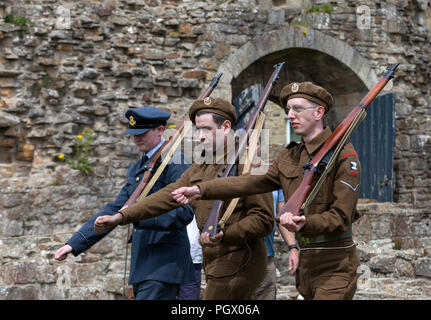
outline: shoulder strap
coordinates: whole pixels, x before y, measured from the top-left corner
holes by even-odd
[[[311,203],[314,199],[321,186],[329,173],[333,167],[339,155],[347,140],[353,132],[366,116],[366,111],[363,107],[361,111],[352,123],[348,130],[336,147],[325,168],[316,184],[313,188],[306,200],[302,205],[301,210],[305,210]]]

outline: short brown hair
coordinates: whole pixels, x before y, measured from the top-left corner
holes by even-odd
[[[221,115],[210,112],[202,111],[198,111],[195,116],[195,119],[198,115],[199,116],[206,114],[212,114],[213,121],[215,122],[218,128],[221,128],[222,124],[226,121],[232,122],[230,120],[225,117],[224,117]]]

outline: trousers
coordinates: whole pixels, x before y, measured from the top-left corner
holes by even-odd
[[[194,269],[196,281],[191,283],[180,285],[177,299],[180,300],[199,300],[200,298],[201,282],[201,275],[202,265],[203,264],[199,263],[198,264],[194,264]]]
[[[299,264],[296,276],[296,287],[303,297],[307,300],[351,300],[356,292],[357,286],[357,281],[360,275],[357,271],[359,264],[359,258],[353,245],[353,241],[351,239],[340,240],[329,243],[315,244],[307,248],[301,248],[299,259]]]
[[[177,284],[151,280],[147,280],[141,282],[137,284],[133,284],[133,289],[134,295],[136,300],[175,300],[176,298],[179,285]]]
[[[262,242],[252,248],[245,256],[245,262],[241,266],[239,270],[233,274],[222,276],[223,275],[217,276],[210,274],[205,269],[206,283],[207,281],[206,288],[203,294],[202,300],[251,300],[256,289],[264,278],[267,263],[266,248],[262,240]],[[212,263],[215,264],[222,265],[224,261],[221,259]]]

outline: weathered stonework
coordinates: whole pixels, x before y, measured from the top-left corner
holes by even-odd
[[[223,72],[223,77],[213,96],[232,98],[251,84],[266,82],[274,64],[284,58],[286,66],[268,105],[265,127],[271,130],[271,157],[285,146],[286,116],[276,103],[279,91],[286,82],[309,79],[328,86],[336,98],[338,109],[329,115],[328,123],[336,125],[384,72],[388,64],[401,63],[395,78],[385,89],[396,94],[395,195],[396,205],[366,204],[364,217],[358,222],[358,238],[371,247],[363,250],[362,258],[376,276],[428,277],[430,236],[429,207],[431,200],[431,137],[430,89],[431,13],[429,1],[331,1],[332,12],[310,12],[311,5],[319,6],[327,1],[285,0],[201,1],[182,0],[159,1],[115,0],[73,2],[69,1],[37,0],[28,4],[24,1],[0,1],[0,243],[1,269],[5,271],[0,274],[0,299],[114,299],[121,295],[126,229],[120,227],[87,253],[77,258],[70,257],[66,262],[54,262],[53,255],[70,234],[61,233],[74,231],[115,196],[122,186],[129,165],[139,157],[132,141],[121,134],[128,124],[123,113],[130,107],[153,105],[173,113],[168,125],[177,123],[216,73]],[[76,138],[87,127],[95,131],[90,160],[93,170],[88,176],[60,161],[58,155],[72,156]],[[400,246],[401,252],[391,249],[381,257],[373,251],[374,242],[388,240]],[[359,23],[365,16],[357,10],[362,4],[369,8],[368,28],[359,28]],[[25,18],[21,24],[9,20],[18,17]],[[279,262],[287,260],[280,249]],[[406,253],[401,251],[412,249],[415,253]],[[279,263],[282,276],[286,272]]]

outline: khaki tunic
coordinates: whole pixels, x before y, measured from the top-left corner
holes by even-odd
[[[359,193],[361,170],[357,155],[351,143],[346,143],[340,153],[334,166],[322,185],[316,196],[305,212],[306,223],[297,236],[301,250],[297,281],[300,292],[307,298],[320,298],[315,295],[324,291],[316,289],[321,281],[313,281],[314,277],[324,274],[329,280],[338,271],[337,284],[333,284],[330,280],[323,282],[332,289],[338,289],[337,287],[349,288],[350,292],[334,295],[332,297],[351,298],[356,288],[356,271],[359,261],[354,248],[339,250],[306,250],[310,248],[332,246],[336,242],[341,242],[338,246],[344,247],[353,245],[352,239],[349,233],[352,224],[357,218],[356,209]],[[292,143],[280,153],[274,164],[270,166],[267,173],[263,175],[247,175],[239,177],[232,177],[198,184],[201,190],[201,199],[222,199],[228,196],[242,196],[275,190],[282,188],[286,200],[290,198],[301,183],[304,170],[303,166],[320,148],[331,134],[330,129],[326,128],[309,143]],[[335,260],[334,256],[343,260],[345,256],[349,256],[346,267],[342,270],[336,270],[336,264],[319,264],[314,262],[329,255],[333,256],[331,260]],[[323,235],[325,239],[338,239],[338,241],[321,241],[313,243],[318,236],[321,240]],[[303,280],[299,285],[298,276],[310,282],[305,285]],[[309,265],[304,261],[313,261],[314,265]],[[316,183],[319,177],[315,175],[313,183]],[[301,271],[306,269],[308,273],[304,275]],[[306,263],[308,268],[300,268]],[[310,255],[314,255],[311,260]]]
[[[253,293],[263,278],[266,266],[266,249],[263,238],[272,232],[274,224],[273,202],[271,193],[266,193],[241,198],[231,216],[227,221],[223,229],[224,235],[222,242],[215,246],[203,246],[203,266],[207,281],[207,287],[203,299],[250,299]],[[184,172],[180,179],[120,212],[124,215],[123,225],[152,217],[158,216],[180,206],[172,197],[171,192],[182,186],[192,186],[216,178],[225,165],[221,164],[194,164]],[[202,231],[213,205],[214,200],[195,200],[191,204],[194,210],[198,227]],[[227,199],[225,205],[225,209],[231,200]]]

